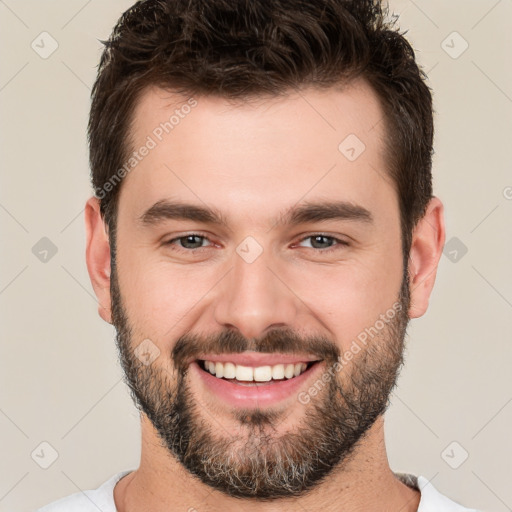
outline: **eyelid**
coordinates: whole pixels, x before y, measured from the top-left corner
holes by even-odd
[[[309,238],[313,238],[317,236],[321,236],[332,239],[336,242],[333,246],[324,249],[320,249],[310,248],[317,252],[324,253],[328,252],[331,250],[335,250],[341,246],[345,247],[350,245],[350,243],[342,238],[337,238],[339,237],[326,233],[319,232],[315,232],[303,236],[298,242],[299,243]]]
[[[191,253],[211,246],[216,245],[208,236],[195,232],[185,232],[187,233],[180,234],[164,242],[163,245],[171,245],[176,247],[180,251],[185,251]],[[196,248],[197,249],[188,249],[181,247],[178,244],[174,243],[183,238],[189,237],[190,236],[195,236],[203,239],[208,240],[209,244],[208,246]]]

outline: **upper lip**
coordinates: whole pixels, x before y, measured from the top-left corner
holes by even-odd
[[[306,363],[320,360],[319,358],[311,355],[285,354],[263,354],[255,352],[244,352],[246,353],[226,354],[217,354],[201,355],[193,360],[205,360],[215,362],[220,362],[224,363],[229,362],[239,365],[252,367],[267,366],[273,366],[279,364],[287,364]]]

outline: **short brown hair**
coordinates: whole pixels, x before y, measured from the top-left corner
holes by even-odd
[[[388,17],[388,9],[376,0],[143,0],[138,2],[121,16],[105,46],[92,92],[92,102],[88,129],[92,183],[96,193],[101,190],[100,209],[109,230],[113,252],[119,186],[105,188],[105,184],[114,176],[133,150],[130,146],[130,126],[137,101],[142,91],[153,85],[188,95],[214,95],[236,100],[262,95],[278,96],[294,89],[310,86],[324,88],[346,83],[358,77],[365,79],[377,94],[384,111],[385,143],[388,172],[397,190],[400,208],[404,265],[406,269],[413,230],[432,196],[432,174],[433,115],[431,92],[425,82],[426,76],[415,61],[414,50]]]

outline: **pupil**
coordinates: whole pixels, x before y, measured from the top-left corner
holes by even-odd
[[[322,246],[322,241],[323,239],[324,246],[329,246],[329,237],[323,236],[324,235],[320,235],[313,237],[314,243],[313,241],[313,246],[318,243]],[[322,248],[326,248],[324,247],[319,247]]]
[[[187,244],[191,243],[189,244],[195,247],[192,248],[200,247],[202,242],[202,238],[196,235],[189,235],[185,237],[184,236],[181,240],[183,246],[184,245],[189,248],[191,247]]]

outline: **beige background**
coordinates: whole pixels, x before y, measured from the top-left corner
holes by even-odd
[[[85,132],[89,105],[89,95],[101,49],[98,39],[105,39],[121,12],[131,4],[131,0],[24,0],[0,0],[1,67],[0,82],[1,156],[0,225],[1,229],[0,302],[2,334],[0,352],[0,511],[29,512],[57,498],[98,486],[117,471],[137,467],[140,447],[138,415],[123,384],[115,350],[113,328],[100,320],[85,264],[83,206],[90,193]],[[392,469],[425,475],[441,491],[468,505],[495,512],[511,510],[512,344],[510,322],[512,315],[512,169],[510,151],[512,144],[512,2],[508,0],[395,0],[390,3],[413,45],[433,87],[436,113],[435,193],[445,202],[448,245],[442,259],[428,314],[411,323],[406,365],[388,413],[387,436]],[[51,240],[58,252],[43,262],[38,243],[44,236]],[[51,39],[38,35],[45,30],[58,42],[58,49],[45,60],[30,47],[33,40],[40,52],[51,50]],[[58,457],[46,470],[39,465],[51,463],[52,449],[40,443],[50,443]],[[469,457],[457,470],[449,466],[459,464],[467,451]]]

